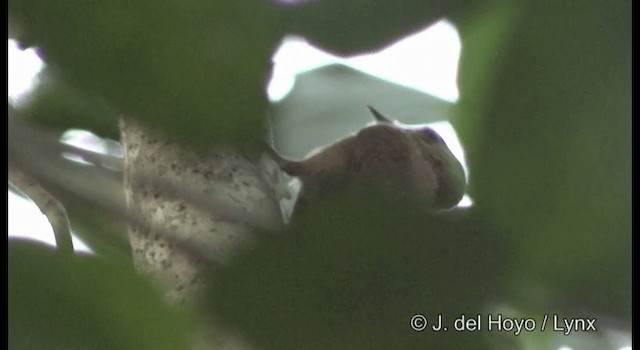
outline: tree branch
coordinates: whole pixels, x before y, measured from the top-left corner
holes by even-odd
[[[56,244],[59,250],[65,254],[73,254],[74,250],[72,240],[69,220],[65,209],[61,202],[59,201],[43,188],[37,181],[15,165],[11,164],[9,168],[9,182],[16,188],[32,200],[40,210],[47,218],[53,228]]]

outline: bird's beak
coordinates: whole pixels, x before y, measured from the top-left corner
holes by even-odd
[[[368,107],[370,111],[373,115],[376,121],[383,123],[392,123],[392,121],[384,116],[379,112],[377,110],[370,106],[368,106]]]

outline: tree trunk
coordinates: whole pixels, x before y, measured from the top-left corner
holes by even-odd
[[[197,306],[206,282],[203,273],[211,262],[223,264],[229,261],[240,246],[255,234],[264,234],[265,230],[255,229],[273,229],[282,226],[280,210],[272,190],[262,179],[259,167],[245,159],[237,152],[228,148],[220,148],[203,155],[186,149],[182,146],[152,131],[134,119],[126,117],[121,122],[122,141],[124,148],[124,183],[128,209],[140,219],[129,228],[134,264],[139,271],[150,276],[171,303]]]

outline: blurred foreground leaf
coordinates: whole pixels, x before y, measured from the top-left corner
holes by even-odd
[[[518,250],[518,258],[512,266],[514,282],[524,282],[518,298],[537,298],[531,283],[550,292],[554,301],[572,310],[607,313],[623,319],[630,319],[631,301],[631,54],[630,1],[611,2],[529,2],[520,7],[505,7],[486,12],[484,19],[461,27],[463,46],[460,77],[461,93],[459,127],[468,151],[471,176],[470,190],[478,205],[495,224],[505,228]],[[491,51],[498,37],[504,38],[501,49]]]
[[[93,257],[74,256],[70,258],[58,254],[53,248],[30,242],[9,240],[9,349],[189,349],[190,323],[184,314],[168,307],[148,283],[140,278],[129,266]]]
[[[267,103],[263,90],[270,71],[270,56],[281,35],[278,22],[271,6],[265,2],[243,1],[200,1],[160,2],[148,0],[132,2],[119,0],[105,2],[16,0],[9,3],[9,12],[15,27],[21,28],[20,41],[40,47],[46,63],[62,73],[71,84],[89,93],[95,93],[105,98],[111,107],[120,112],[136,116],[172,137],[196,145],[206,146],[215,143],[234,143],[239,145],[258,142],[262,129],[262,122]]]
[[[89,130],[104,137],[119,139],[118,116],[116,112],[110,109],[104,100],[99,97],[84,93],[67,83],[64,79],[49,68],[45,68],[38,76],[34,91],[28,97],[24,103],[15,107],[21,111],[21,116],[31,121],[54,128],[64,130],[73,128]]]
[[[264,349],[369,349],[446,348],[489,349],[486,339],[479,333],[462,333],[452,330],[453,320],[462,314],[473,315],[480,313],[493,301],[499,299],[506,249],[499,237],[477,218],[466,213],[455,216],[432,217],[419,210],[417,203],[397,203],[370,196],[356,197],[341,195],[332,197],[297,219],[286,235],[265,238],[229,267],[217,273],[210,299],[214,315],[219,315],[225,323],[242,331],[253,342]],[[447,332],[414,332],[409,325],[411,317],[419,313],[428,315],[433,322],[439,313],[451,329]]]
[[[367,51],[372,51],[399,39],[404,36],[425,28],[437,20],[450,16],[457,17],[473,9],[475,5],[464,1],[454,0],[411,0],[397,1],[392,3],[382,0],[354,0],[350,1],[330,0],[300,1],[295,5],[288,4],[280,9],[287,31],[304,36],[316,45],[341,55],[347,55]]]

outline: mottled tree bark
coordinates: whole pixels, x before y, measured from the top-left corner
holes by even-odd
[[[139,271],[150,276],[162,289],[168,300],[174,304],[197,303],[203,287],[203,271],[208,262],[226,263],[238,248],[254,234],[265,234],[263,229],[273,229],[283,225],[278,205],[271,189],[262,179],[259,167],[252,163],[230,148],[215,149],[205,155],[190,151],[152,131],[132,118],[124,118],[121,124],[122,142],[125,150],[124,159],[125,190],[128,210],[139,217],[139,222],[130,226],[130,237],[135,265]]]

